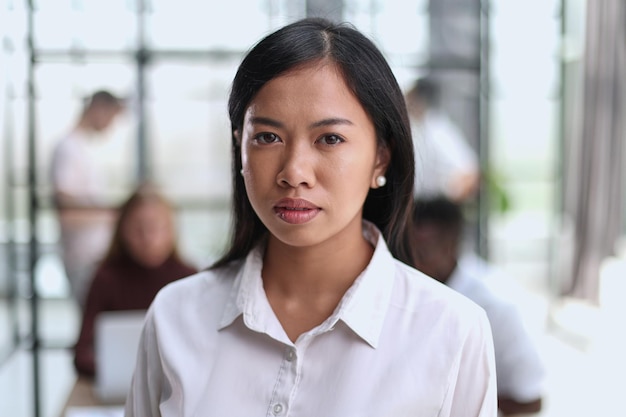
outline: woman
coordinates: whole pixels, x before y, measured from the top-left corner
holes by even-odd
[[[98,314],[105,311],[146,310],[159,290],[168,283],[196,272],[196,269],[183,262],[177,253],[173,211],[168,201],[150,186],[142,186],[121,206],[112,241],[108,253],[96,272],[91,284],[83,314],[81,330],[75,349],[74,365],[78,373],[85,376],[93,376],[96,371],[94,361],[94,324]]]
[[[316,19],[305,19],[284,27],[260,41],[243,60],[233,82],[229,103],[232,134],[234,203],[234,232],[229,250],[209,270],[163,289],[148,313],[131,390],[126,406],[126,416],[476,416],[496,416],[495,376],[490,329],[483,311],[472,303],[399,261],[411,262],[407,233],[411,210],[414,167],[410,130],[403,97],[391,70],[374,44],[353,28]]]

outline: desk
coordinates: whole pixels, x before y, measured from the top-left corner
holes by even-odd
[[[88,378],[79,376],[76,381],[59,417],[67,417],[68,411],[72,411],[70,414],[77,416],[80,415],[90,416],[109,415],[122,415],[123,404],[104,404],[95,397],[93,386],[93,380]],[[81,414],[75,412],[82,407],[86,412]]]
[[[79,406],[97,406],[102,405],[96,398],[93,389],[93,381],[88,378],[79,376],[76,381],[74,386],[67,400],[63,410],[63,416],[68,407]]]

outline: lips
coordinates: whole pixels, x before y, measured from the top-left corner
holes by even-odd
[[[307,200],[301,199],[295,199],[288,198],[282,199],[273,207],[275,212],[280,219],[290,224],[301,224],[309,222],[318,215],[321,210],[322,209]]]

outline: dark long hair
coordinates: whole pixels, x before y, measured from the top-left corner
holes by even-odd
[[[373,122],[379,143],[389,150],[391,157],[386,173],[387,183],[384,187],[370,189],[364,204],[363,217],[376,225],[382,232],[393,256],[409,264],[412,259],[408,234],[410,222],[414,176],[414,160],[411,133],[403,94],[386,60],[372,41],[348,24],[336,24],[320,18],[309,18],[294,22],[265,37],[250,50],[241,63],[233,81],[228,106],[232,132],[233,227],[230,245],[225,254],[213,264],[212,268],[220,267],[245,256],[268,231],[255,213],[248,199],[241,173],[241,148],[234,132],[242,130],[245,112],[251,101],[267,82],[298,66],[325,59],[337,64],[347,84]]]

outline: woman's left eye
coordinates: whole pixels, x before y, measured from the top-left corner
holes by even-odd
[[[344,140],[344,139],[337,135],[326,135],[322,137],[317,141],[324,143],[328,145],[335,145],[345,141]]]

